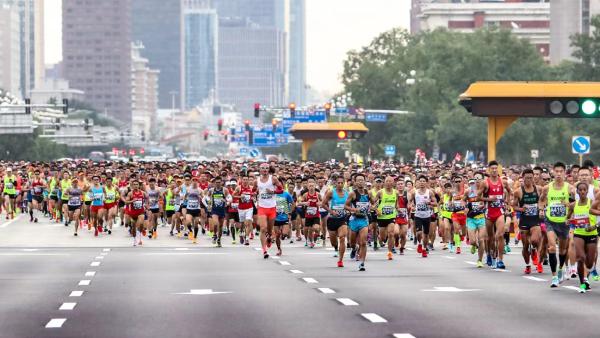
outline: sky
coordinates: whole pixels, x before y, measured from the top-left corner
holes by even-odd
[[[343,70],[343,62],[348,51],[352,49],[358,49],[369,44],[380,33],[395,27],[402,27],[408,29],[410,20],[410,0],[306,0],[307,84],[318,91],[332,94],[341,90],[340,76]],[[48,65],[61,61],[61,0],[45,0],[45,60]]]

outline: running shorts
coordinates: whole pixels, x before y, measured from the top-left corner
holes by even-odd
[[[480,217],[482,218],[467,218],[466,223],[468,230],[475,230],[485,228],[486,224],[486,221],[484,217]]]
[[[429,233],[430,228],[431,218],[423,218],[415,217],[414,223],[415,225],[415,229],[417,232],[422,231],[426,235],[430,234]]]
[[[597,244],[598,240],[598,236],[594,235],[589,236],[583,235],[574,234],[574,238],[579,238],[584,240],[584,245],[591,244]]]
[[[333,232],[337,231],[340,227],[344,225],[346,222],[345,218],[332,218],[330,217],[327,221],[327,227],[328,231],[333,231]]]
[[[317,218],[307,218],[306,217],[304,226],[307,227],[311,227],[315,225],[320,225],[320,218],[316,217]]]
[[[272,219],[276,218],[276,209],[275,207],[271,208],[266,208],[260,207],[259,206],[257,215],[260,216],[266,216],[268,220],[269,219]]]
[[[467,220],[466,214],[462,213],[453,213],[452,216],[452,221],[453,223],[457,223],[462,226],[464,226],[466,223],[466,218]]]
[[[386,227],[390,224],[394,223],[395,219],[391,218],[392,219],[377,219],[377,223],[379,227]]]
[[[368,227],[369,223],[369,222],[368,218],[364,217],[365,218],[352,218],[349,220],[349,224],[351,231],[358,233],[361,229]]]
[[[253,221],[253,209],[244,209],[246,210],[239,209],[238,212],[238,220],[241,222],[249,221]]]
[[[558,238],[562,239],[566,239],[569,237],[569,233],[570,229],[569,225],[565,223],[556,223],[548,220],[545,221],[547,232],[554,232]]]

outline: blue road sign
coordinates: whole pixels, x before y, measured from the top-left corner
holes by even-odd
[[[366,121],[369,122],[387,122],[387,114],[383,113],[366,113]]]
[[[296,123],[319,123],[326,122],[326,114],[324,110],[318,110],[313,112],[303,111],[296,111],[294,118],[284,118],[282,124],[283,133],[289,134],[289,129]]]
[[[573,136],[572,141],[572,152],[575,154],[589,154],[590,152],[591,146],[590,137],[588,136]]]
[[[274,133],[270,130],[259,129],[254,132],[253,139],[253,146],[258,147],[270,147],[283,145],[288,143],[288,135],[278,131]]]
[[[348,107],[336,107],[335,110],[335,114],[338,115],[344,115],[349,113],[349,111]]]
[[[248,154],[249,150],[249,149],[245,147],[241,147],[239,150],[239,154],[243,156]]]
[[[396,149],[395,145],[386,145],[384,151],[385,149],[385,155],[389,157],[394,157],[396,153]]]
[[[249,151],[249,153],[250,157],[255,158],[259,157],[261,154],[260,150],[256,148],[254,148]]]

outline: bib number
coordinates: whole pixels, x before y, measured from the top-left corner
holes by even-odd
[[[550,216],[553,217],[562,217],[566,216],[566,207],[563,205],[554,205],[550,206]]]
[[[80,206],[81,204],[81,202],[80,197],[76,196],[78,197],[73,197],[69,198],[68,203],[69,206]]]
[[[384,206],[381,211],[381,214],[384,215],[392,215],[394,212],[394,207],[388,206]]]
[[[528,205],[524,205],[524,216],[538,216],[538,206],[534,204],[526,204]]]
[[[318,209],[317,207],[307,207],[306,212],[307,215],[311,215],[312,216],[317,215]]]
[[[140,210],[138,209],[142,209],[143,203],[143,201],[139,200],[135,200],[137,201],[133,201],[132,205],[133,209]]]

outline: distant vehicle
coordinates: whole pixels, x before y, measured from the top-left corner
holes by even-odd
[[[88,156],[88,158],[92,161],[97,162],[106,160],[105,154],[103,152],[97,151],[92,151]]]

